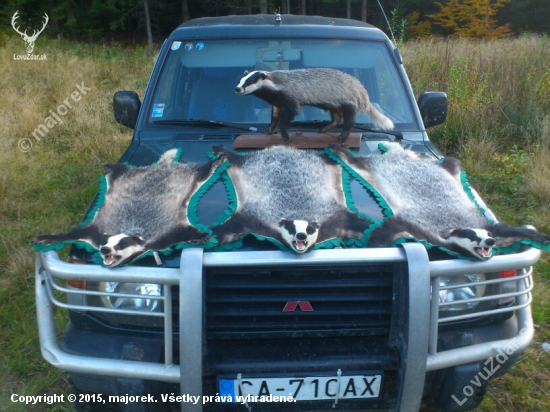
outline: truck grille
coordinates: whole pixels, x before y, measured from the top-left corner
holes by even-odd
[[[389,335],[392,311],[393,275],[390,265],[367,266],[324,269],[318,266],[280,269],[268,268],[254,268],[248,271],[241,269],[223,269],[209,270],[205,276],[206,334],[210,338],[231,337],[237,335],[241,338],[252,337],[256,338],[260,335],[300,335],[321,333],[325,336],[362,335]]]

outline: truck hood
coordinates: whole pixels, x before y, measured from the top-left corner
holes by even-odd
[[[141,144],[131,146],[120,160],[130,165],[139,166],[155,163],[165,151],[172,148],[181,149],[182,153],[181,162],[191,162],[204,163],[208,161],[212,146],[223,145],[232,149],[232,142],[241,132],[226,132],[220,131],[213,135],[211,130],[207,133],[201,134],[175,133],[157,134],[151,139],[146,138],[141,140]],[[197,214],[200,222],[209,227],[228,211],[230,206],[229,201],[223,181],[219,179],[198,202]],[[356,181],[352,178],[350,184],[350,189],[354,205],[360,213],[364,214],[375,220],[381,219],[383,215],[382,209],[371,195]],[[364,133],[360,149],[355,153],[359,156],[378,152],[378,145],[384,142],[395,141],[395,137],[380,133]],[[422,141],[401,139],[401,144],[408,149],[428,156],[439,157],[433,146]],[[269,242],[261,242],[249,235],[244,241],[243,250],[272,250],[277,248]],[[177,251],[168,256],[162,256],[163,265],[170,267],[179,267],[179,256],[181,252]],[[135,262],[139,265],[157,265],[152,258],[145,258]],[[410,136],[414,139],[418,136]]]

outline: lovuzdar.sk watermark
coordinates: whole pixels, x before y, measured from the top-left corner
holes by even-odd
[[[488,381],[501,367],[520,347],[517,343],[517,339],[520,338],[528,332],[529,328],[526,326],[520,330],[518,335],[515,337],[503,348],[498,349],[495,356],[492,356],[484,362],[484,368],[477,373],[470,381],[471,385],[466,385],[462,391],[464,395],[464,399],[459,399],[453,394],[451,397],[460,407],[471,397],[475,394],[475,388],[481,388],[484,381]]]
[[[39,55],[33,54],[34,49],[36,40],[38,37],[44,30],[49,20],[48,14],[44,13],[44,19],[43,23],[42,28],[33,30],[33,34],[31,35],[27,34],[27,29],[21,32],[19,24],[17,21],[19,17],[17,10],[12,17],[11,24],[13,28],[22,38],[25,44],[25,47],[27,54],[20,55],[14,54],[13,59],[18,60],[34,61],[39,60],[47,60],[47,56],[45,54]]]

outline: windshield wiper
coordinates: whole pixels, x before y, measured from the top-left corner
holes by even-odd
[[[382,134],[384,134],[396,137],[399,140],[403,139],[403,134],[402,132],[394,131],[378,130],[364,126],[360,124],[357,124],[352,128],[367,132]]]
[[[377,130],[373,128],[370,128],[361,124],[356,124],[353,128],[361,131],[374,133],[379,134],[383,134],[393,136],[399,140],[403,139],[403,133],[396,131],[391,131]],[[330,122],[323,120],[317,120],[315,121],[300,121],[291,123],[291,127],[315,127],[317,128],[325,125]],[[339,130],[336,127],[335,131]]]
[[[201,126],[217,128],[227,127],[240,130],[248,131],[257,132],[257,127],[247,127],[234,123],[202,119],[173,119],[171,120],[159,120],[153,121],[153,124],[183,125],[192,126]]]

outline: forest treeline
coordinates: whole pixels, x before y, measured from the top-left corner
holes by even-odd
[[[148,25],[155,41],[160,41],[178,25],[192,18],[233,14],[271,13],[275,12],[349,18],[365,21],[389,32],[380,5],[385,12],[396,37],[400,40],[404,40],[434,35],[488,38],[511,36],[527,32],[546,33],[550,31],[550,1],[546,0],[318,0],[82,0],[9,0],[0,5],[0,32],[8,33],[11,29],[14,12],[19,11],[16,25],[31,32],[36,27],[40,28],[44,20],[44,13],[48,15],[48,29],[45,35],[75,38],[124,38],[138,42],[146,38]]]

